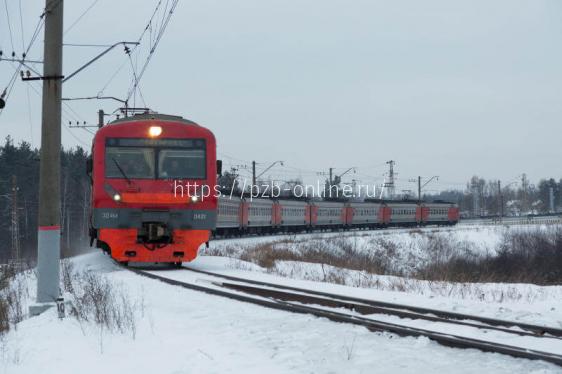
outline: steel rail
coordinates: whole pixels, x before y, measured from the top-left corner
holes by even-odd
[[[532,332],[528,331],[515,330],[503,327],[492,326],[484,324],[456,320],[403,310],[384,307],[373,306],[362,303],[346,301],[342,300],[335,295],[332,297],[314,296],[309,293],[299,293],[282,291],[275,289],[257,287],[224,282],[214,284],[227,288],[263,297],[270,297],[278,300],[298,302],[305,304],[313,304],[336,308],[344,308],[363,315],[380,314],[393,315],[401,318],[418,319],[429,321],[466,326],[481,329],[498,331],[522,336],[545,337],[545,335],[538,335]],[[559,337],[554,337],[548,336],[549,338],[560,339]]]
[[[334,311],[260,297],[254,297],[242,294],[180,281],[168,278],[140,269],[126,268],[137,274],[172,285],[213,295],[220,296],[235,300],[254,304],[273,309],[305,314],[311,314],[319,317],[323,317],[333,321],[363,326],[371,331],[388,332],[394,333],[400,336],[425,337],[447,347],[477,349],[486,352],[505,354],[513,357],[546,361],[562,367],[562,356],[555,354],[533,350],[470,338],[437,332],[356,316]]]
[[[543,326],[479,316],[408,305],[395,303],[372,300],[324,292],[266,282],[252,280],[235,277],[192,268],[183,266],[181,269],[238,282],[279,289],[304,293],[312,295],[342,300],[348,302],[367,305],[373,307],[384,308],[389,313],[397,315],[402,314],[407,318],[412,318],[407,316],[407,312],[425,315],[432,315],[448,320],[443,322],[453,323],[451,320],[464,321],[468,320],[480,322],[491,326],[516,327],[526,331],[531,331],[533,336],[542,336],[549,333],[553,337],[562,337],[562,329],[547,326]],[[417,318],[431,319],[431,316]],[[516,333],[514,330],[507,330],[511,332]],[[469,324],[467,321],[461,324]]]

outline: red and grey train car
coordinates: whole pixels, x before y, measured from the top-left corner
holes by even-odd
[[[91,158],[88,162],[88,172],[92,180],[91,201],[90,232],[91,242],[108,253],[118,262],[165,262],[177,264],[194,259],[201,244],[208,242],[211,231],[215,229],[217,216],[217,197],[201,198],[201,186],[215,186],[217,177],[216,148],[215,137],[211,131],[193,122],[176,116],[146,114],[119,119],[99,129],[94,137]],[[230,216],[224,212],[220,216],[220,225],[234,224],[239,228],[239,221],[229,223]]]
[[[231,198],[225,196],[218,199],[218,205],[219,209],[217,227],[215,233],[219,235],[299,231],[362,228],[380,228],[392,226],[404,227],[430,225],[455,225],[459,219],[459,210],[457,204],[440,201],[433,202],[403,201],[334,202],[324,201],[313,201],[309,202],[292,200]]]

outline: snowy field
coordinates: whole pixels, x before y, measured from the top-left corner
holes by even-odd
[[[540,287],[524,284],[510,284],[460,283],[418,280],[410,277],[431,264],[444,263],[453,258],[477,259],[496,255],[501,248],[503,238],[508,234],[541,232],[549,234],[561,229],[559,225],[515,226],[461,226],[441,228],[389,229],[385,230],[318,233],[299,235],[285,235],[218,240],[211,243],[211,249],[201,249],[201,254],[232,258],[227,266],[234,269],[255,270],[293,279],[320,281],[341,284],[355,287],[394,291],[400,291],[432,297],[443,296],[450,298],[505,303],[510,301],[531,303],[560,298],[559,287]],[[379,268],[372,272],[326,265],[322,258],[313,258],[309,261],[297,261],[311,256],[306,255],[315,252],[329,253],[342,258],[363,255],[367,261],[374,259]],[[247,255],[259,251],[290,252],[296,256],[281,256],[264,270],[254,266],[261,258]],[[249,258],[254,263],[249,265],[245,260]]]
[[[234,257],[246,248],[262,244],[275,243],[277,249],[287,249],[294,252],[301,252],[317,248],[337,253],[342,251],[342,247],[347,247],[355,253],[369,253],[385,259],[389,266],[408,275],[412,270],[428,264],[438,256],[449,256],[459,253],[468,257],[496,253],[505,232],[522,231],[542,229],[547,230],[552,228],[545,226],[541,227],[519,226],[457,226],[439,228],[435,227],[407,229],[392,229],[365,231],[356,231],[267,236],[211,241],[212,249]],[[455,247],[454,253],[445,253],[438,248],[430,247],[437,241],[441,241]],[[202,250],[202,254],[215,252]]]
[[[558,373],[562,369],[550,364],[469,350],[446,348],[424,338],[402,338],[389,334],[372,333],[361,327],[341,324],[310,316],[277,311],[167,285],[135,274],[116,266],[108,257],[97,252],[73,258],[75,271],[100,274],[119,290],[127,294],[133,304],[134,327],[123,331],[110,331],[91,321],[85,322],[69,316],[60,321],[53,309],[38,317],[26,319],[0,339],[0,373],[174,373],[419,373],[432,372],[455,373]],[[524,284],[483,284],[472,290],[461,291],[463,286],[440,285],[420,281],[414,286],[397,289],[396,284],[407,281],[400,277],[377,276],[379,287],[361,287],[364,283],[351,281],[365,276],[359,272],[346,273],[350,283],[338,284],[317,281],[326,275],[327,268],[317,264],[282,262],[275,265],[275,271],[232,257],[203,255],[209,250],[202,250],[202,255],[188,266],[209,271],[343,294],[539,324],[562,327],[562,286],[543,287]],[[422,233],[410,230],[319,234],[304,235],[315,240],[330,237],[346,237],[355,242],[358,250],[367,250],[381,238],[397,244],[405,270],[424,260]],[[458,228],[432,233],[452,240],[478,243],[472,250],[485,252],[497,249],[503,228]],[[211,250],[226,249],[232,254],[245,246],[287,239],[287,236],[251,238],[211,242]],[[29,303],[30,297],[35,294],[33,273],[28,273],[19,283],[25,290],[24,303]],[[183,277],[190,272],[181,271],[167,271],[174,277]],[[447,295],[444,290],[457,290]]]

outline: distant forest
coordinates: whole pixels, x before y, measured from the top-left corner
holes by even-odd
[[[562,178],[557,181],[553,178],[541,179],[537,185],[531,184],[524,173],[519,178],[508,183],[498,184],[498,180],[487,180],[474,176],[467,183],[464,190],[452,190],[444,191],[434,195],[424,195],[425,200],[439,199],[458,203],[463,217],[475,217],[498,216],[503,212],[503,216],[518,216],[532,214],[541,214],[554,213],[562,211]]]
[[[20,258],[36,258],[38,205],[39,168],[40,150],[31,147],[29,143],[22,142],[16,146],[8,135],[0,149],[0,263],[12,257],[14,246],[19,245]],[[70,247],[75,250],[87,246],[89,194],[90,188],[89,178],[86,174],[85,164],[88,152],[80,147],[72,149],[63,149],[61,153],[62,168],[61,173],[61,217],[62,235],[61,242],[63,251],[69,252]],[[13,218],[16,211],[18,234],[16,243],[12,234],[14,226]],[[17,206],[14,208],[14,182],[17,189]]]
[[[36,258],[38,202],[39,164],[40,152],[25,141],[15,145],[12,139],[8,136],[0,147],[0,263],[10,258],[17,244],[21,258]],[[440,199],[458,203],[464,216],[491,216],[500,214],[502,205],[504,215],[522,215],[532,213],[550,213],[550,189],[552,193],[555,211],[560,211],[562,192],[562,179],[557,181],[552,178],[540,180],[537,185],[531,184],[524,174],[517,181],[501,187],[501,195],[497,180],[485,180],[474,175],[463,190],[444,191],[436,195],[424,195],[425,200]],[[88,246],[88,218],[90,186],[89,178],[84,171],[88,152],[80,147],[62,150],[61,197],[62,197],[61,216],[62,235],[61,242],[63,252],[75,253]],[[17,199],[14,205],[14,184],[17,189]],[[12,235],[16,226],[18,230],[17,235]]]

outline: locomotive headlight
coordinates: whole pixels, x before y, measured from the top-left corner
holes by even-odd
[[[149,129],[149,136],[153,137],[157,137],[161,135],[162,131],[162,128],[159,126],[151,126]]]
[[[115,193],[113,196],[114,201],[118,202],[121,201],[121,195],[119,193]]]

